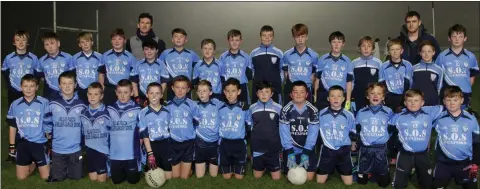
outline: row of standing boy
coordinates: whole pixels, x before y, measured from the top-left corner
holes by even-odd
[[[386,105],[397,110],[401,103],[402,94],[416,82],[412,80],[417,72],[408,62],[401,59],[401,44],[394,40],[388,44],[392,59],[383,64],[371,57],[373,42],[367,37],[361,39],[359,45],[362,56],[351,63],[347,57],[340,52],[346,38],[339,32],[335,32],[329,37],[332,47],[332,52],[320,57],[310,49],[306,47],[308,28],[302,24],[297,24],[292,29],[292,34],[295,38],[296,46],[288,51],[283,53],[271,45],[273,38],[273,28],[266,26],[262,27],[261,32],[262,45],[249,55],[240,50],[241,34],[238,30],[232,30],[228,35],[231,49],[223,54],[220,61],[214,58],[215,42],[207,40],[202,41],[202,52],[204,52],[204,59],[191,66],[197,57],[194,52],[183,48],[186,41],[186,32],[181,29],[172,30],[172,38],[175,48],[165,50],[159,59],[155,59],[156,46],[145,43],[144,51],[147,58],[132,66],[132,58],[127,51],[123,50],[124,32],[117,29],[112,34],[112,44],[114,48],[103,55],[91,51],[92,42],[91,35],[85,34],[77,40],[84,51],[79,53],[70,61],[57,61],[58,57],[68,59],[68,54],[58,51],[59,41],[55,34],[47,35],[43,38],[48,55],[41,58],[37,66],[27,63],[24,58],[28,57],[34,62],[34,55],[17,51],[7,56],[2,67],[8,77],[10,86],[18,91],[19,79],[15,80],[16,76],[30,72],[32,67],[37,67],[37,74],[45,70],[45,78],[49,87],[45,87],[44,96],[55,98],[59,95],[55,88],[55,75],[61,73],[63,68],[73,63],[79,84],[79,95],[86,99],[86,83],[97,78],[105,87],[105,104],[112,104],[117,99],[113,98],[115,89],[115,80],[131,77],[134,82],[134,94],[136,101],[141,103],[145,98],[146,86],[149,82],[156,81],[160,83],[170,83],[168,89],[172,89],[169,79],[180,74],[190,76],[193,71],[193,84],[200,79],[208,79],[213,85],[214,93],[221,99],[221,81],[228,77],[218,77],[223,73],[231,77],[238,75],[242,88],[246,91],[246,81],[253,78],[254,81],[266,80],[273,84],[274,91],[280,91],[284,78],[287,78],[284,93],[289,94],[289,88],[292,82],[298,80],[305,80],[309,94],[313,85],[317,86],[316,95],[317,99],[326,99],[328,89],[336,83],[346,90],[347,108],[353,94],[356,104],[366,103],[361,88],[369,83],[368,79],[379,77],[379,81],[384,81],[388,89]],[[479,71],[474,55],[462,47],[466,37],[466,32],[462,25],[456,25],[449,29],[449,36],[453,47],[441,53],[442,61],[435,61],[445,70],[445,82],[449,85],[459,85],[464,93],[465,101],[469,101],[471,93],[472,78]],[[419,79],[426,76],[431,81],[425,87],[433,87],[437,90],[441,88],[443,71],[436,70],[435,65],[422,64],[428,62],[432,62],[432,46],[426,42],[421,44],[423,62],[418,65],[424,65],[423,69],[434,74],[418,74],[418,84],[426,79]],[[15,35],[15,44],[21,47],[22,40],[29,39],[22,33]],[[316,104],[319,109],[326,107],[326,101],[317,100]],[[439,97],[438,93],[434,95],[427,95],[426,101]],[[243,93],[245,97],[240,98],[244,102],[248,102],[249,93]],[[274,100],[280,102],[282,94],[272,96]],[[101,74],[91,77],[97,67]],[[130,70],[129,64],[133,73],[138,72],[138,76],[126,73]],[[217,66],[216,71],[209,70],[213,65]],[[284,95],[285,103],[289,101],[288,95]],[[316,72],[318,79],[310,77]],[[93,60],[98,65],[88,65]],[[151,69],[151,66],[158,66],[161,68]],[[9,90],[13,94],[19,94],[13,90]],[[424,93],[428,94],[433,90],[428,90]],[[196,77],[195,70],[199,70]],[[239,56],[242,60],[236,61]],[[359,79],[354,79],[354,74]],[[173,94],[168,96],[173,99]],[[202,70],[202,66],[208,67]]]

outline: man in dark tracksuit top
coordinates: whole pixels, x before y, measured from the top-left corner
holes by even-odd
[[[126,46],[126,50],[132,53],[138,61],[143,60],[141,59],[145,58],[143,51],[142,43],[146,40],[148,39],[152,39],[159,43],[157,48],[158,50],[157,58],[165,49],[165,42],[157,37],[153,31],[152,27],[153,25],[153,16],[148,13],[141,13],[139,16],[138,21],[136,35],[131,37],[132,38],[127,39]]]
[[[266,81],[272,83],[274,90],[274,94],[272,98],[276,103],[282,104],[281,96],[282,92],[282,88],[283,76],[281,66],[283,65],[282,61],[283,57],[283,52],[279,49],[272,45],[273,40],[274,32],[271,26],[266,25],[261,28],[260,37],[261,35],[261,45],[257,48],[252,51],[250,55],[252,62],[254,72],[253,87],[252,91],[256,91],[256,83],[262,81]],[[256,102],[258,99],[256,95],[252,95],[252,102]]]
[[[402,59],[408,60],[410,62],[414,65],[420,62],[421,58],[419,51],[419,45],[422,41],[426,40],[430,41],[434,44],[435,48],[435,54],[432,59],[435,60],[441,51],[440,47],[436,39],[431,35],[425,32],[428,31],[424,27],[420,19],[419,13],[415,11],[411,11],[406,14],[405,19],[405,24],[401,27],[400,37],[396,37],[402,41],[402,45],[404,50],[402,54]]]

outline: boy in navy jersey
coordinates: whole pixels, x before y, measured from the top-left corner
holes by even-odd
[[[172,38],[172,42],[175,47],[167,49],[161,53],[159,59],[165,63],[167,70],[169,74],[172,79],[178,76],[182,75],[186,77],[190,80],[192,79],[193,66],[199,61],[199,57],[193,50],[184,48],[188,40],[187,37],[187,33],[184,29],[180,28],[176,28],[171,31]],[[172,100],[175,96],[172,90],[172,82],[167,82],[167,97],[168,101]],[[190,91],[187,95],[188,98],[192,98],[191,97]]]
[[[140,137],[138,127],[138,115],[140,111],[140,107],[131,98],[133,91],[133,87],[131,81],[123,79],[118,82],[116,90],[117,100],[113,105],[107,107],[108,112],[110,115],[112,123],[110,127],[110,141],[109,139],[110,149],[109,153],[110,161],[112,182],[115,184],[119,184],[126,180],[131,184],[134,184],[138,182],[140,178]]]
[[[163,96],[163,90],[162,85],[156,82],[152,82],[147,87],[146,91],[149,105],[141,110],[139,114],[139,122],[140,134],[143,139],[147,153],[147,160],[150,169],[155,169],[158,167],[165,171],[166,180],[172,178],[172,166],[168,160],[169,152],[169,141],[170,135],[169,131],[170,119],[170,112],[160,103]]]
[[[60,45],[60,41],[59,37],[56,33],[50,32],[46,32],[42,38],[43,44],[44,42],[44,47],[47,52],[47,54],[40,58],[38,65],[36,69],[37,76],[45,78],[45,84],[43,92],[43,96],[50,100],[50,101],[59,97],[60,97],[59,79],[59,75],[66,71],[72,70],[74,68],[72,62],[72,56],[69,54],[59,50]]]
[[[225,51],[220,57],[220,60],[225,66],[223,74],[224,80],[228,80],[230,78],[235,78],[239,80],[241,84],[241,90],[243,91],[240,95],[239,100],[249,105],[251,104],[247,83],[253,78],[252,61],[249,54],[246,53],[239,48],[242,42],[242,34],[239,30],[233,29],[227,33],[227,38],[229,45],[229,50]]]
[[[119,81],[123,79],[129,79],[132,70],[135,66],[136,60],[134,56],[129,52],[124,49],[125,39],[125,35],[123,29],[117,28],[112,31],[110,36],[111,38],[112,49],[109,50],[103,54],[102,58],[102,62],[99,68],[98,66],[99,77],[98,81],[104,86],[104,103],[108,106],[113,105],[117,100],[116,92],[116,87]],[[137,89],[133,87],[134,92],[135,94]]]
[[[283,161],[282,168],[285,174],[287,174],[289,169],[299,165],[304,167],[307,171],[307,180],[314,180],[316,165],[316,155],[314,151],[314,147],[317,139],[318,131],[318,111],[313,104],[307,101],[308,95],[308,87],[306,83],[302,81],[296,81],[292,83],[292,90],[290,94],[292,101],[289,102],[282,110],[280,118],[280,136],[283,149]]]
[[[387,152],[387,146],[386,144],[392,131],[391,127],[388,127],[388,122],[393,113],[391,109],[383,105],[382,104],[385,96],[385,87],[381,84],[376,82],[368,85],[366,92],[366,97],[370,104],[358,110],[356,117],[356,129],[359,136],[358,144],[360,148],[359,152],[358,179],[358,184],[366,184],[373,176],[379,186],[385,188],[390,184],[390,176],[388,167]]]
[[[13,43],[15,47],[15,51],[6,56],[3,62],[2,67],[2,74],[6,82],[8,90],[8,105],[10,106],[13,101],[21,97],[22,97],[21,88],[21,80],[24,75],[29,74],[34,74],[35,70],[38,65],[38,60],[37,56],[32,53],[27,51],[27,47],[29,38],[30,37],[28,32],[21,30],[17,30],[13,37]]]
[[[280,104],[274,102],[271,98],[273,94],[273,86],[269,83],[264,81],[257,84],[257,90],[256,94],[258,97],[259,101],[251,105],[249,109],[249,119],[253,122],[249,129],[251,130],[250,141],[251,150],[253,153],[253,159],[252,166],[254,170],[254,174],[255,178],[261,178],[266,170],[271,173],[272,180],[279,180],[281,177],[281,169],[280,156],[282,145],[281,147],[279,128],[279,122],[280,112],[282,108]]]
[[[271,98],[276,102],[281,104],[283,102],[281,97],[282,93],[283,74],[282,71],[283,52],[272,44],[274,39],[274,29],[268,25],[263,25],[260,31],[260,36],[261,42],[260,46],[252,51],[250,55],[252,59],[252,64],[254,72],[253,87],[252,91],[256,91],[255,87],[257,82],[265,81],[270,82],[274,88],[275,95]],[[256,95],[252,95],[252,102],[256,102],[258,100]]]
[[[474,83],[476,75],[480,73],[478,62],[475,55],[470,51],[464,48],[464,44],[467,40],[467,32],[465,26],[458,24],[456,24],[449,28],[448,33],[448,39],[451,44],[450,48],[447,49],[440,53],[435,61],[435,63],[443,68],[445,73],[444,82],[443,86],[450,86],[454,85],[459,86],[464,94],[464,99],[463,103],[462,108],[465,109],[469,106],[472,96],[472,87]]]
[[[194,67],[193,72],[193,76],[192,85],[196,85],[199,81],[204,79],[209,81],[212,86],[212,92],[213,90],[212,98],[216,98],[218,100],[223,100],[222,89],[222,85],[224,77],[222,77],[224,69],[224,64],[214,57],[215,54],[216,46],[215,42],[211,39],[205,39],[201,41],[201,46],[203,55],[203,59],[198,62]]]
[[[443,77],[443,69],[439,66],[434,63],[433,58],[435,52],[435,48],[431,41],[424,41],[419,44],[420,54],[422,58],[420,62],[416,64],[413,67],[412,89],[419,89],[424,93],[425,97],[425,106],[432,106],[440,104],[439,96],[440,91],[442,87]]]
[[[247,153],[245,137],[246,129],[246,125],[251,125],[251,121],[249,120],[247,114],[248,109],[242,102],[238,101],[238,97],[241,93],[240,85],[240,81],[234,78],[230,78],[225,83],[223,89],[226,99],[226,103],[221,106],[218,112],[220,125],[219,128],[220,141],[219,148],[219,165],[224,178],[225,179],[230,179],[234,174],[236,179],[243,179],[244,176]]]
[[[156,41],[151,39],[146,39],[142,44],[142,46],[145,58],[137,62],[132,71],[130,78],[134,83],[134,88],[136,84],[138,87],[137,89],[138,93],[134,94],[136,102],[142,107],[148,106],[147,95],[147,88],[150,83],[155,82],[161,83],[162,89],[166,89],[166,83],[169,78],[168,72],[166,70],[164,62],[163,62],[157,58],[158,49],[158,45]]]
[[[373,50],[380,47],[375,47],[373,39],[369,36],[363,36],[359,41],[358,46],[361,56],[357,58],[352,61],[353,67],[353,72],[356,78],[353,83],[352,100],[351,108],[353,112],[357,113],[356,112],[365,106],[369,104],[369,101],[366,99],[365,92],[370,83],[377,82],[378,80],[380,66],[381,68],[382,61],[377,58],[373,56]]]
[[[424,103],[423,94],[420,90],[414,89],[410,89],[405,94],[404,99],[405,99],[404,103],[407,108],[396,114],[390,119],[389,124],[397,130],[399,142],[397,146],[398,150],[395,174],[393,184],[393,188],[400,189],[406,188],[411,174],[412,168],[415,168],[415,172],[421,188],[430,188],[432,180],[432,171],[430,167],[429,153],[428,152],[433,122],[440,114],[442,112],[443,106],[428,106],[422,107]]]
[[[179,75],[172,80],[172,90],[176,96],[167,104],[167,110],[171,113],[170,126],[170,144],[169,160],[172,166],[172,177],[175,178],[181,177],[182,179],[186,179],[190,176],[191,170],[191,164],[194,159],[195,129],[193,123],[193,116],[197,109],[198,105],[187,96],[187,94],[190,90],[191,83],[187,76]]]
[[[83,32],[78,35],[77,40],[78,45],[81,49],[81,51],[74,55],[72,59],[72,66],[76,73],[78,83],[77,87],[77,91],[79,98],[87,104],[89,102],[87,97],[88,87],[91,83],[99,81],[98,75],[99,75],[97,70],[102,64],[102,55],[99,53],[92,50],[93,42],[93,37],[92,33],[87,32]]]
[[[319,133],[321,144],[317,168],[317,183],[324,184],[326,181],[329,175],[333,174],[335,169],[338,171],[344,184],[350,186],[353,182],[352,172],[353,164],[351,158],[351,151],[356,151],[356,146],[355,144],[357,137],[354,117],[352,113],[343,108],[342,104],[345,99],[344,95],[345,93],[341,86],[332,86],[329,90],[329,94],[328,99],[330,106],[320,110],[319,117],[319,130],[312,130],[310,131]]]
[[[221,102],[216,99],[212,99],[210,98],[213,93],[211,83],[207,80],[200,80],[197,85],[198,107],[197,111],[194,116],[196,129],[195,150],[195,169],[197,178],[202,178],[205,174],[206,164],[209,164],[209,172],[211,177],[216,177],[218,173],[218,150],[219,130],[219,118],[218,110],[222,104]]]
[[[91,181],[105,182],[107,179],[107,168],[109,149],[109,131],[111,124],[111,119],[105,106],[102,102],[103,96],[103,88],[101,84],[97,82],[93,82],[88,86],[87,91],[88,100],[89,104],[88,108],[83,111],[81,116],[82,130],[82,135],[83,133],[86,148],[87,168],[89,173],[89,177]]]
[[[435,147],[436,157],[436,163],[433,175],[433,188],[446,188],[453,177],[457,185],[461,185],[465,189],[477,189],[477,175],[479,160],[480,134],[478,120],[471,114],[466,111],[461,109],[464,100],[463,93],[459,86],[447,86],[444,91],[444,97],[443,101],[447,111],[443,111],[435,123],[434,127],[438,135]]]
[[[52,117],[53,124],[48,124],[53,127],[46,128],[46,133],[51,133],[52,141],[52,161],[50,177],[47,181],[50,182],[62,181],[67,177],[74,180],[80,180],[83,176],[83,158],[81,148],[82,135],[81,130],[81,113],[87,108],[83,101],[79,99],[79,98],[75,91],[76,81],[75,73],[70,70],[59,75],[58,81],[61,92],[59,96],[50,102],[47,115]]]
[[[46,147],[47,139],[44,130],[51,117],[47,117],[46,113],[48,110],[48,100],[42,97],[35,95],[38,89],[38,80],[33,74],[27,74],[22,77],[20,84],[23,97],[14,100],[8,111],[6,121],[9,126],[9,157],[14,158],[16,157],[16,176],[18,180],[24,180],[38,167],[41,179],[48,179],[50,168],[49,162],[50,158],[48,157]]]
[[[296,81],[302,81],[306,83],[308,87],[308,101],[313,103],[312,91],[315,78],[316,69],[319,57],[317,53],[310,48],[307,47],[308,33],[308,27],[304,24],[299,23],[293,26],[291,30],[292,35],[295,41],[295,46],[284,53],[283,59],[282,64],[283,62],[282,68],[284,76],[286,83],[284,87],[284,100],[283,104],[287,105],[286,104],[291,101],[290,94],[293,88],[292,83]]]

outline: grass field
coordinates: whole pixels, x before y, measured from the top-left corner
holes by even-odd
[[[102,184],[89,182],[88,176],[79,181],[73,181],[69,180],[59,183],[45,183],[39,176],[37,172],[25,181],[17,181],[15,171],[15,165],[4,162],[8,154],[8,128],[4,121],[8,109],[7,104],[7,95],[5,82],[2,76],[1,111],[2,124],[1,131],[1,180],[1,188],[6,189],[47,188],[78,188],[82,189],[105,188],[149,188],[143,177],[140,182],[135,185],[125,183],[118,185],[113,185],[110,181]],[[281,181],[272,181],[269,175],[265,175],[262,179],[254,179],[251,166],[247,164],[247,169],[245,179],[239,181],[234,179],[228,180],[224,180],[221,176],[214,178],[207,176],[201,179],[197,179],[193,176],[187,180],[183,180],[179,179],[167,181],[163,188],[180,188],[184,189],[197,188],[207,188],[211,189],[218,188],[240,189],[247,188],[265,189],[292,188],[329,188],[334,189],[347,188],[364,189],[379,188],[376,184],[369,184],[365,186],[355,184],[349,187],[344,186],[338,174],[331,176],[325,185],[320,185],[313,182],[309,182],[300,186],[293,186],[282,176]],[[480,81],[480,77],[477,77],[474,87],[473,93],[475,94],[472,98],[472,105],[476,111],[480,111]],[[415,176],[413,176],[408,188],[418,188]],[[457,188],[452,181],[449,188]],[[393,176],[393,167],[391,167],[391,172]],[[479,56],[477,52],[477,60]]]

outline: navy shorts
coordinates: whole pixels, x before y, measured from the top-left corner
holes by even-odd
[[[88,94],[88,88],[84,89],[83,89],[78,86],[77,86],[76,90],[79,98],[86,104],[89,104],[88,97],[87,92]]]
[[[168,161],[169,151],[169,139],[162,139],[164,140],[154,141],[150,141],[151,148],[155,157],[156,162],[157,166],[164,170],[165,171],[171,171],[172,169],[170,162]],[[148,161],[148,155],[147,158],[147,163]]]
[[[206,142],[200,138],[198,136],[195,141],[195,163],[206,163],[216,165],[218,165],[218,141],[210,142]]]
[[[50,158],[48,157],[47,150],[45,144],[46,143],[35,143],[24,139],[20,139],[16,147],[16,164],[20,166],[27,166],[31,164],[33,162],[39,167],[44,166],[49,164]]]
[[[321,144],[317,170],[317,174],[322,175],[327,175],[333,174],[335,169],[342,175],[347,176],[352,175],[353,163],[351,157],[350,146],[342,146],[337,150],[333,150]]]
[[[221,168],[222,174],[226,174],[234,172],[236,174],[243,175],[245,171],[244,169],[246,161],[247,152],[246,145],[244,139],[236,139],[232,140],[228,139],[221,139],[219,147],[219,160],[220,158],[219,164]]]
[[[249,105],[251,104],[250,100],[250,97],[249,93],[250,93],[248,89],[247,83],[245,83],[240,85],[241,87],[241,93],[238,98],[238,100],[244,102],[244,104]]]
[[[451,163],[447,163],[439,161],[436,161],[436,164],[433,173],[434,182],[436,180],[449,180],[452,178],[454,179],[456,184],[458,185],[462,185],[472,180],[469,177],[469,169],[466,168],[470,165],[470,160],[466,160],[462,161],[455,161]]]
[[[115,92],[116,88],[114,85],[105,85],[104,91],[104,95],[103,101],[105,105],[112,105],[118,100]]]
[[[389,174],[389,163],[387,157],[387,146],[385,145],[381,145],[377,146],[361,146],[359,150],[359,154],[358,159],[359,163],[358,168],[358,173],[363,174],[372,173],[370,174],[380,175],[384,175]]]
[[[174,140],[170,140],[170,147],[169,152],[170,150],[169,157],[170,155],[169,162],[174,166],[182,162],[187,163],[191,163],[194,159],[194,139],[191,140],[184,141],[182,142],[178,142]]]
[[[317,158],[315,154],[311,154],[313,155],[309,155],[309,165],[307,168],[307,172],[315,172],[317,165]],[[288,156],[288,151],[285,150],[284,149],[282,157],[283,156],[282,168],[285,174],[289,174],[288,173],[289,170],[287,166]],[[296,163],[298,166],[301,162],[301,155],[302,155],[301,153],[295,155]]]
[[[259,156],[255,156],[255,153],[254,155],[252,163],[252,166],[253,170],[258,171],[264,171],[275,172],[280,170],[281,168],[280,152],[274,152],[272,153],[265,153]]]
[[[87,147],[86,149],[87,167],[88,172],[91,173],[95,172],[98,174],[102,174],[107,173],[107,168],[108,158],[107,154],[104,154],[93,149]]]
[[[111,168],[111,175],[112,181],[114,184],[118,184],[126,180],[131,183],[136,183],[140,179],[139,164],[138,160],[137,159],[134,159],[130,160],[110,160]]]

